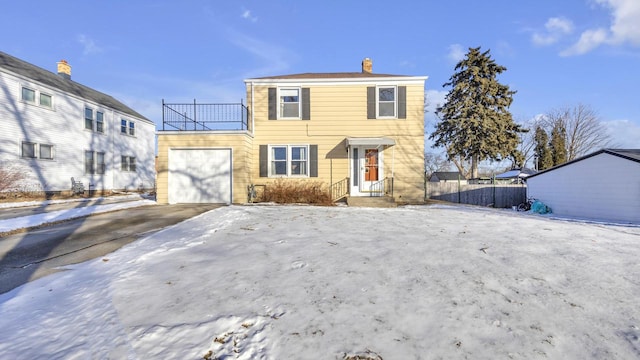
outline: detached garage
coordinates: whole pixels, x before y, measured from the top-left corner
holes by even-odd
[[[615,222],[640,224],[640,149],[604,149],[528,177],[527,182],[527,189],[528,197],[537,199],[551,208],[555,215]]]

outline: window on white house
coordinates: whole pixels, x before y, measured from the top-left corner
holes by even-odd
[[[52,96],[47,94],[40,93],[39,101],[41,106],[49,108],[52,108]]]
[[[85,129],[92,130],[93,132],[93,120],[94,122],[93,115],[93,110],[90,108],[85,108]]]
[[[279,145],[270,147],[269,158],[270,169],[269,172],[270,176],[309,176],[309,158],[308,153],[309,149],[308,145],[298,146],[300,145]]]
[[[134,122],[129,122],[129,135],[134,136],[135,136],[135,126]]]
[[[121,156],[121,169],[122,171],[135,172],[136,170],[136,158],[131,156]]]
[[[96,113],[96,131],[102,133],[104,132],[104,115],[102,112],[98,111]]]
[[[95,173],[94,162],[94,152],[92,151],[85,151],[85,173],[88,174],[93,174]]]
[[[127,134],[127,121],[125,119],[121,119],[121,133],[123,134]]]
[[[106,167],[105,160],[105,153],[103,152],[97,152],[96,155],[96,173],[99,174],[104,174],[105,172]]]
[[[44,144],[40,144],[39,147],[39,155],[40,159],[44,159],[51,160],[53,159],[53,145]]]
[[[22,142],[21,151],[21,156],[24,158],[36,158],[36,143],[28,142]]]
[[[30,89],[25,87],[22,87],[22,100],[26,102],[33,103],[35,103],[35,90]]]
[[[300,88],[281,88],[279,90],[280,118],[300,118]]]
[[[396,100],[396,87],[395,86],[391,87],[377,87],[377,110],[378,112],[377,117],[381,118],[390,117],[395,117],[397,105]]]

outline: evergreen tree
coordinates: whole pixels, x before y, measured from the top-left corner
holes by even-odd
[[[456,65],[454,75],[442,87],[453,87],[446,96],[445,104],[436,111],[440,119],[436,126],[436,130],[428,137],[434,141],[434,147],[444,147],[450,160],[465,174],[462,164],[465,160],[471,162],[470,177],[474,178],[478,177],[478,162],[488,159],[499,161],[515,153],[519,142],[519,133],[528,131],[515,123],[508,109],[512,102],[515,91],[511,91],[508,86],[498,82],[496,76],[507,69],[495,63],[488,50],[481,53],[479,48],[470,48],[465,58]]]
[[[535,132],[535,137],[534,139],[536,144],[534,150],[537,155],[537,170],[539,171],[547,169],[553,166],[553,162],[552,155],[551,151],[549,147],[549,140],[548,136],[546,132],[541,126],[537,126]]]
[[[562,164],[567,161],[566,136],[566,131],[564,127],[561,122],[554,123],[551,133],[551,140],[550,145],[552,157],[552,161],[554,166]]]

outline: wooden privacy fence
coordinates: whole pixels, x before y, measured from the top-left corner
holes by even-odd
[[[463,184],[455,182],[426,182],[426,189],[425,193],[427,199],[439,200],[456,203],[485,206],[491,206],[497,208],[509,208],[525,202],[526,198],[526,185],[520,184],[509,185],[507,184]]]

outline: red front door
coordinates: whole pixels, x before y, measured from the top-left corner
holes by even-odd
[[[364,175],[365,181],[378,181],[378,149],[366,149],[365,152],[365,170],[364,168],[365,173]]]

